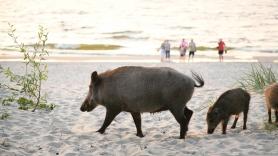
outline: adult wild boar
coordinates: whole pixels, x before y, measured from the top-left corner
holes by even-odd
[[[265,96],[265,99],[268,112],[269,119],[268,120],[269,123],[272,123],[271,116],[271,109],[274,109],[275,111],[275,113],[276,121],[275,121],[278,125],[278,83],[275,83],[271,85],[266,88],[264,92]]]
[[[80,109],[82,112],[87,111],[92,111],[97,105],[103,105],[106,109],[106,116],[103,125],[98,131],[102,134],[116,116],[122,111],[130,112],[134,120],[137,131],[137,136],[144,137],[141,128],[141,117],[140,113],[147,112],[153,113],[168,110],[172,113],[175,118],[180,125],[180,138],[184,138],[188,129],[188,125],[193,112],[186,107],[186,103],[190,100],[194,91],[194,87],[201,87],[204,85],[204,81],[201,76],[193,72],[192,73],[193,77],[199,84],[198,86],[193,79],[173,69],[167,67],[153,68],[129,66],[121,67],[99,74],[95,70],[91,75],[91,81],[89,87],[89,92]]]
[[[222,94],[214,104],[214,105],[209,108],[207,115],[207,120],[208,128],[207,132],[208,134],[212,134],[219,123],[222,121],[222,134],[226,134],[226,129],[229,119],[231,115],[236,115],[235,118],[234,122],[231,128],[235,128],[240,113],[243,112],[244,116],[244,122],[243,129],[246,129],[247,116],[249,108],[250,96],[250,94],[244,90],[240,88],[235,88],[237,89],[232,89],[227,91]]]

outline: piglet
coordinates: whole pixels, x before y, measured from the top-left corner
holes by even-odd
[[[271,116],[271,109],[274,109],[275,111],[276,121],[275,121],[278,125],[278,83],[275,83],[271,85],[266,88],[264,92],[265,96],[266,105],[268,112],[268,118],[269,116],[268,122],[271,123],[272,123]]]
[[[246,129],[247,116],[249,108],[250,96],[250,94],[246,91],[240,88],[235,88],[237,89],[232,89],[227,91],[222,94],[214,104],[214,105],[210,107],[207,114],[207,119],[206,117],[208,127],[207,134],[212,134],[219,123],[222,122],[222,134],[226,134],[226,129],[229,119],[231,115],[236,115],[235,118],[234,122],[231,128],[235,128],[240,113],[243,112],[244,116],[244,122],[243,129]]]

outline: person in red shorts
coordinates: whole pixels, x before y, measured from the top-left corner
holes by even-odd
[[[218,48],[219,60],[221,62],[223,62],[223,56],[225,49],[225,44],[223,40],[221,39],[219,39],[218,45],[217,50]]]

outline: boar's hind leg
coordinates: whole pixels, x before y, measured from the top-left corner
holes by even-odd
[[[239,116],[240,115],[235,115],[235,119],[231,128],[233,129],[236,128],[236,124],[238,120]]]
[[[97,132],[101,133],[102,135],[105,131],[105,130],[110,124],[113,120],[120,112],[120,110],[110,109],[107,108],[106,115],[104,122],[102,126]]]
[[[186,124],[186,119],[184,113],[184,108],[173,108],[169,110],[171,111],[171,112],[177,121],[180,125],[180,139],[184,139],[187,131],[188,130]]]
[[[137,134],[135,134],[139,137],[144,137],[144,136],[141,129],[141,116],[140,112],[132,112],[131,114],[133,118],[137,131]]]
[[[188,129],[188,126],[191,118],[193,114],[193,111],[189,109],[186,107],[185,106],[184,113],[184,114],[186,118],[186,129]]]

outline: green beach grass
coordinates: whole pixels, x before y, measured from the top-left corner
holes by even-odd
[[[239,86],[247,90],[256,92],[261,93],[264,91],[264,88],[271,84],[275,82],[277,82],[277,73],[274,72],[271,66],[269,67],[266,66],[260,63],[258,64],[251,65],[251,71],[248,72],[244,74],[244,76],[239,79],[238,82]]]

